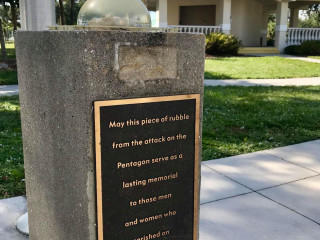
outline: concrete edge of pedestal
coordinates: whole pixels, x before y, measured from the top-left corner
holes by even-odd
[[[153,97],[158,96],[167,96],[203,93],[204,36],[196,34],[161,33],[109,31],[17,31],[16,36],[16,49],[17,53],[22,122],[22,127],[24,134],[24,154],[28,203],[30,215],[29,229],[31,238],[44,240],[49,239],[76,239],[97,240],[97,221],[94,146],[94,130],[93,105],[94,101]],[[119,62],[127,64],[125,60],[138,57],[121,50],[126,50],[127,43],[131,43],[136,52],[149,53],[155,63],[167,63],[168,59],[160,55],[156,55],[149,49],[162,48],[164,53],[168,53],[172,49],[176,49],[175,58],[173,62],[175,75],[168,77],[161,75],[158,80],[159,72],[168,70],[155,68],[155,77],[143,81],[139,78],[146,78],[144,69],[139,72],[129,64],[127,69],[135,69],[134,74],[135,79],[126,80],[120,80],[120,72],[117,68]]]
[[[28,213],[26,213],[20,217],[17,222],[16,227],[18,231],[22,234],[29,236],[29,230],[28,217]]]

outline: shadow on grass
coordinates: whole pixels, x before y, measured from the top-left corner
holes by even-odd
[[[15,49],[6,49],[7,57],[8,60],[16,60],[16,56]],[[3,60],[1,49],[0,50],[0,61],[4,61]]]
[[[18,83],[17,71],[15,70],[0,69],[0,85],[17,85]]]
[[[205,75],[204,78],[207,79],[215,79],[213,80],[217,79],[219,80],[228,79],[232,79],[234,78],[230,76],[230,75],[218,73],[205,71]]]

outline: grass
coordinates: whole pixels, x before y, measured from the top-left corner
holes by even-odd
[[[18,82],[17,71],[14,69],[0,69],[0,85],[14,85],[18,84]],[[15,63],[16,59],[15,48],[14,43],[8,43],[7,41],[6,45],[7,57],[9,65],[11,64],[9,63]],[[2,54],[0,51],[0,62],[2,62],[3,61]]]
[[[14,49],[15,47],[15,43],[13,42],[6,42],[5,44],[7,49]]]
[[[6,46],[7,58],[9,60],[14,60],[14,61],[16,60],[15,47],[14,43],[10,42],[6,42]],[[0,61],[3,61],[2,55],[2,51],[0,54]],[[0,48],[1,50],[1,45]]]
[[[320,86],[315,87],[205,87],[204,106],[203,139],[203,160],[214,159],[262,150],[308,141],[320,138]],[[25,194],[24,172],[20,120],[19,98],[15,96],[10,97],[0,97],[0,198],[6,198]]]
[[[23,163],[22,142],[21,129],[19,100],[18,96],[12,96],[10,97],[0,97],[0,199],[5,198],[17,196],[25,194],[25,184],[23,180],[24,178],[24,167]]]
[[[0,85],[14,85],[18,84],[17,72],[16,70],[0,69]]]
[[[206,59],[205,74],[205,79],[270,79],[287,78],[310,77],[320,77],[320,68],[318,63],[314,63],[306,62],[298,60],[287,59],[279,57],[223,57],[219,58],[213,59]]]
[[[320,86],[314,87],[209,87],[205,87],[204,106],[203,139],[203,160],[215,159],[273,148],[289,145],[312,140],[320,139]]]

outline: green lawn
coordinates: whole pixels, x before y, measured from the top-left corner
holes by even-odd
[[[5,45],[6,43],[6,48],[9,49],[14,49],[15,47],[15,43],[13,42],[6,42]]]
[[[16,56],[15,49],[6,49],[7,56],[7,60],[11,60],[14,61],[16,60]],[[1,53],[0,51],[0,61],[3,61],[2,51]]]
[[[308,141],[316,139],[320,139],[320,86],[315,87],[205,87],[204,108],[203,137],[203,160],[207,160],[236,155]]]
[[[18,81],[17,72],[15,68],[16,67],[9,69],[0,69],[0,85],[14,85],[18,84]],[[6,45],[7,57],[9,66],[10,66],[15,63],[16,59],[15,48],[14,43],[6,43]],[[2,54],[0,50],[0,62],[2,62]],[[1,46],[0,48],[1,50]]]
[[[19,99],[16,95],[11,97],[0,97],[0,198],[6,198],[25,194],[25,186],[23,181],[24,177],[23,152],[22,154],[21,126],[20,123],[20,114]]]
[[[203,160],[213,159],[241,154],[288,145],[316,139],[320,139],[320,86],[315,87],[205,87],[204,106],[203,139]],[[17,96],[11,97],[0,97],[0,199],[25,194],[23,166],[23,160],[21,134],[19,100]]]
[[[286,59],[279,57],[220,57],[222,58],[210,59],[206,59],[205,74],[205,79],[270,79],[287,78],[310,77],[320,77],[320,68],[318,63],[314,63],[306,62],[298,60]]]
[[[18,84],[17,71],[15,70],[0,69],[0,85],[14,85]]]
[[[14,43],[8,42],[6,44],[7,59],[10,60],[14,60],[14,61],[16,60],[15,47]],[[1,50],[0,52],[0,61],[3,61],[2,54]],[[1,45],[0,48],[1,49]]]

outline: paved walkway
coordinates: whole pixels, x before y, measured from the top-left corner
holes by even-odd
[[[240,79],[218,80],[212,80],[206,79],[203,83],[207,86],[313,86],[320,85],[320,77],[316,77],[312,78],[302,78],[280,79]]]
[[[200,240],[256,240],[260,239],[269,240],[287,240],[314,240],[319,239],[320,233],[320,140],[306,143],[222,159],[203,162],[202,167],[202,178],[200,224]]]
[[[219,80],[215,80],[205,79],[204,82],[205,86],[315,86],[320,85],[320,77],[316,77],[312,78],[303,78],[281,79],[239,79]],[[10,95],[14,95],[19,94],[18,85],[0,85],[0,96]]]
[[[315,240],[320,238],[320,140],[295,145],[216,160],[207,161],[202,163],[202,169],[200,220],[200,240],[276,240]],[[20,197],[0,201],[0,236],[6,236],[2,239],[19,240],[27,239],[15,232],[14,223],[18,216],[24,212],[26,205],[24,198]]]
[[[1,200],[0,201],[0,239],[3,240],[24,240],[28,239],[28,238],[19,233],[16,229],[15,225],[20,216],[21,216],[27,211],[26,206],[26,199],[23,197],[17,197],[13,198]]]
[[[6,96],[15,95],[19,94],[18,85],[0,85],[0,96]]]
[[[285,54],[247,54],[245,55],[252,56],[262,57],[269,56],[275,56],[291,59],[300,60],[309,62],[320,63],[320,59],[316,59],[304,57],[297,56]]]

